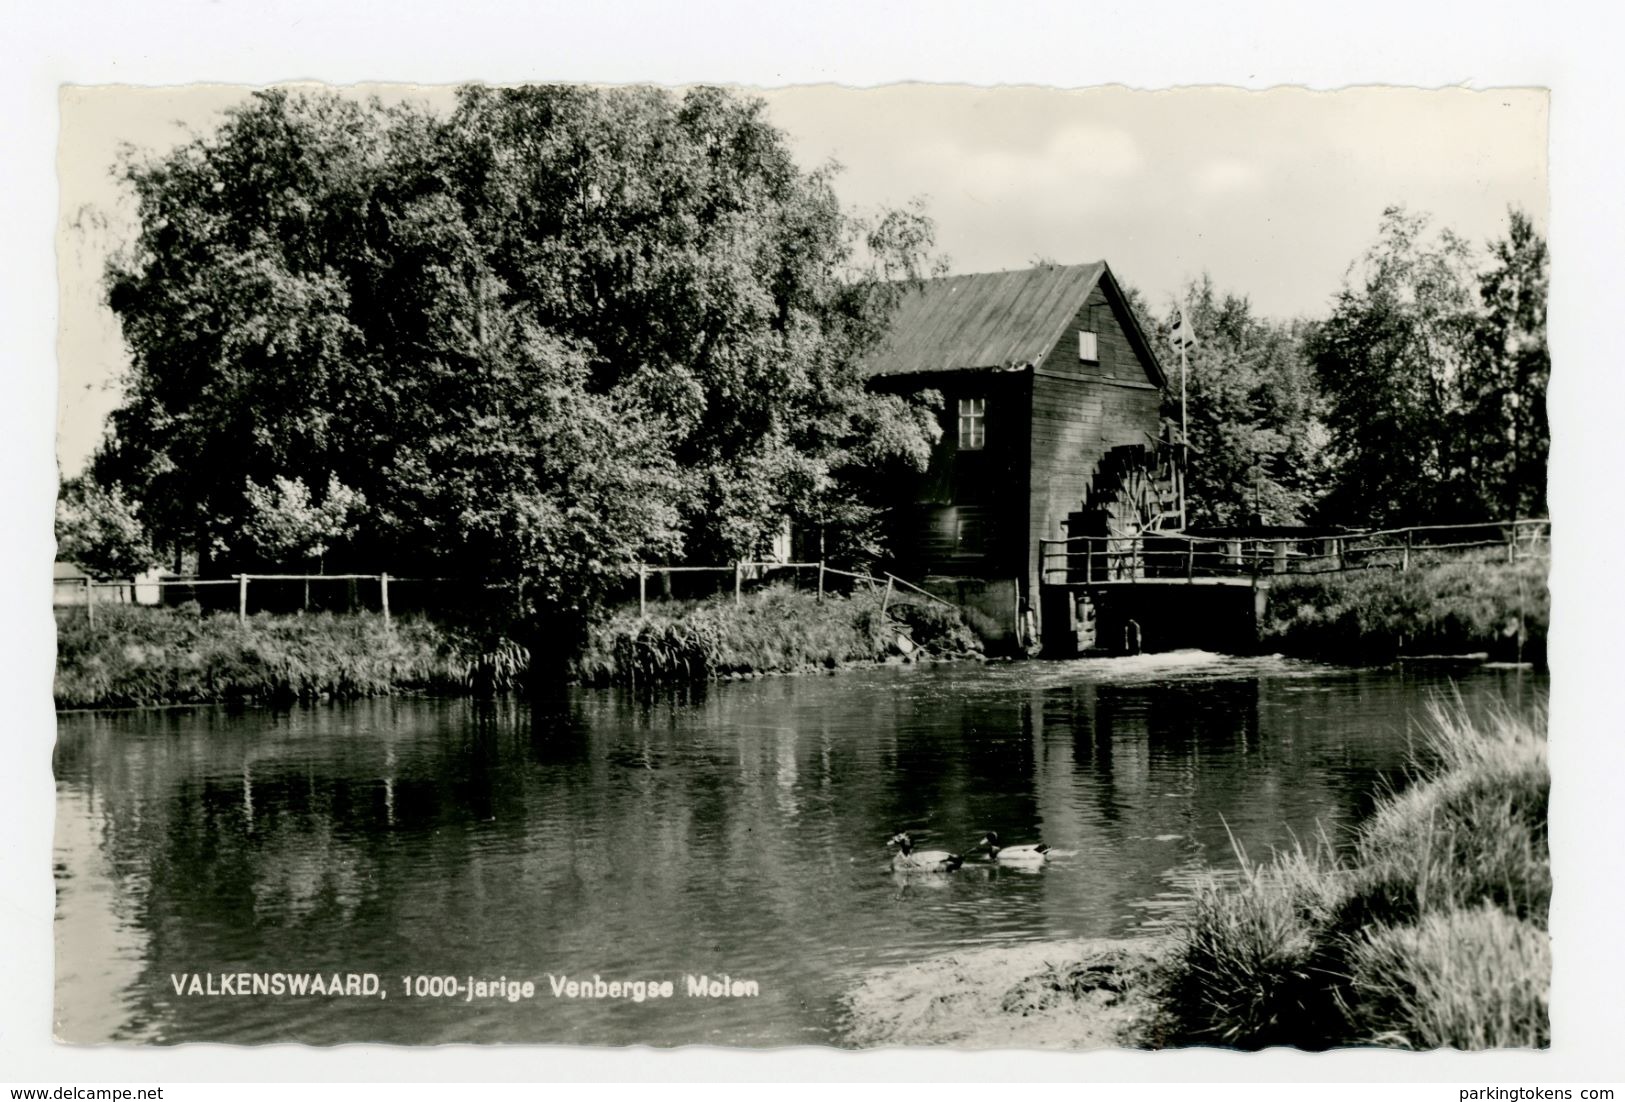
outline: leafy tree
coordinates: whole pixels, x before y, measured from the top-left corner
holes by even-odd
[[[143,502],[150,531],[157,543],[198,549],[202,570],[218,555],[229,561],[247,554],[245,485],[281,476],[320,485],[330,471],[355,486],[354,469],[368,462],[366,438],[375,428],[378,365],[356,320],[354,272],[364,257],[370,193],[387,170],[384,118],[376,111],[330,97],[303,98],[271,91],[232,114],[217,137],[199,139],[154,162],[127,161],[123,173],[137,200],[141,228],[136,241],[108,268],[108,301],[120,319],[132,359],[124,403],[111,417],[111,432],[92,468],[99,482],[126,486]]]
[[[143,523],[136,507],[117,489],[104,489],[84,477],[64,481],[57,502],[55,527],[59,558],[75,563],[96,578],[128,578],[146,572],[158,559],[147,539]]]
[[[1335,478],[1320,505],[1325,518],[1346,523],[1396,524],[1476,519],[1465,484],[1468,449],[1457,430],[1461,412],[1461,379],[1472,359],[1477,320],[1471,252],[1466,243],[1446,229],[1430,235],[1428,217],[1392,207],[1384,211],[1378,241],[1350,271],[1327,320],[1314,331],[1309,350],[1326,402],[1324,411]]]
[[[873,450],[872,429],[894,447],[878,458],[923,466],[936,424],[927,408],[869,394],[858,366],[861,354],[881,333],[902,286],[926,273],[932,226],[917,207],[886,211],[866,221],[842,215],[830,185],[833,168],[801,172],[758,102],[703,88],[677,100],[653,88],[602,92],[575,87],[544,86],[499,90],[467,88],[449,124],[465,204],[481,212],[474,226],[496,277],[534,307],[540,325],[583,341],[597,353],[592,386],[599,392],[622,386],[661,410],[682,476],[686,552],[699,561],[722,561],[760,552],[787,514],[821,525],[861,524],[852,458]]]
[[[291,559],[314,559],[319,571],[322,561],[333,542],[351,537],[356,529],[351,517],[366,505],[364,497],[330,476],[323,500],[316,504],[302,479],[276,476],[273,487],[263,487],[250,480],[246,489],[249,511],[245,533],[251,545],[270,561],[285,562]]]
[[[936,426],[927,407],[867,393],[858,365],[906,280],[925,273],[932,228],[915,207],[857,219],[840,211],[826,170],[800,171],[758,102],[708,88],[688,93],[549,87],[463,90],[451,115],[279,91],[257,93],[218,129],[157,160],[129,159],[123,172],[139,203],[140,237],[109,269],[109,297],[132,351],[130,385],[94,472],[150,504],[145,519],[158,542],[200,547],[223,563],[255,553],[257,502],[243,488],[336,483],[355,490],[354,533],[341,552],[367,568],[521,579],[536,608],[581,612],[630,561],[682,554],[710,562],[756,552],[789,514],[863,538],[867,470],[888,463],[923,465]]]
[[[1323,431],[1316,410],[1317,391],[1313,374],[1303,354],[1304,322],[1280,323],[1256,316],[1246,297],[1220,293],[1207,275],[1189,285],[1184,296],[1198,343],[1187,350],[1187,420],[1192,452],[1186,473],[1187,521],[1190,525],[1297,524],[1307,519],[1322,476]],[[1173,309],[1154,330],[1165,343],[1159,354],[1171,375],[1177,375],[1179,353],[1166,342],[1174,318]],[[1178,383],[1174,379],[1167,392],[1163,415],[1177,424],[1180,416]]]
[[[1479,278],[1483,307],[1475,335],[1476,349],[1463,378],[1463,413],[1461,429],[1474,497],[1484,515],[1501,519],[1545,513],[1549,435],[1545,399],[1551,362],[1546,340],[1546,307],[1549,276],[1547,246],[1523,211],[1510,210],[1507,237],[1489,244],[1492,265]]]

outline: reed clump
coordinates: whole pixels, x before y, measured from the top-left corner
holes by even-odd
[[[487,644],[421,617],[396,617],[391,624],[375,613],[279,615],[260,613],[241,623],[235,615],[204,612],[190,605],[177,607],[114,606],[98,609],[93,626],[80,610],[62,611],[57,618],[58,655],[53,695],[59,708],[136,706],[214,702],[268,702],[373,696],[408,691],[502,691],[519,683],[529,656],[515,644]]]
[[[640,617],[635,609],[620,609],[590,628],[585,646],[572,664],[572,675],[581,682],[599,685],[653,685],[697,682],[744,674],[790,672],[878,661],[900,653],[899,638],[911,655],[954,656],[979,653],[980,643],[957,610],[922,600],[896,599],[883,613],[877,596],[861,593],[850,598],[836,594],[817,595],[776,584],[735,603],[731,595],[699,601],[665,602]]]
[[[1550,960],[1547,920],[1551,883],[1547,830],[1548,775],[1544,712],[1521,716],[1506,708],[1475,719],[1458,700],[1431,708],[1419,780],[1402,794],[1387,796],[1342,853],[1324,838],[1252,865],[1242,853],[1239,879],[1203,886],[1181,926],[1162,986],[1170,1043],[1227,1045],[1248,1049],[1285,1045],[1317,1050],[1340,1045],[1375,1044],[1414,1048],[1543,1047],[1550,1043],[1547,1013]]]
[[[1266,612],[1259,625],[1261,646],[1286,654],[1342,662],[1390,662],[1400,655],[1486,653],[1497,659],[1544,663],[1550,610],[1546,562],[1534,558],[1512,563],[1489,553],[1471,557],[1415,564],[1406,571],[1377,569],[1336,574],[1284,576],[1272,581]]]

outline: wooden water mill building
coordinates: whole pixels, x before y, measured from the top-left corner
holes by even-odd
[[[926,579],[987,618],[981,627],[1026,645],[1038,635],[1042,576],[1041,541],[1066,536],[1120,535],[1179,526],[1179,470],[1163,434],[1161,408],[1166,376],[1107,263],[1095,263],[938,278],[904,298],[887,338],[864,364],[873,388],[894,392],[934,389],[943,395],[941,439],[924,475],[898,486],[888,534],[899,573]]]

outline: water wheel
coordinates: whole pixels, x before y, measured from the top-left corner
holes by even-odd
[[[1177,473],[1162,461],[1156,449],[1130,444],[1109,450],[1097,466],[1083,509],[1068,520],[1068,530],[1073,536],[1108,537],[1095,547],[1090,568],[1083,574],[1098,579],[1140,577],[1144,575],[1144,546],[1140,536],[1179,528]]]
[[[1176,493],[1166,480],[1159,477],[1155,469],[1143,463],[1124,464],[1118,474],[1117,486],[1105,502],[1106,534],[1109,538],[1109,576],[1120,578],[1144,576],[1145,565],[1143,540],[1135,538],[1177,527],[1179,517]]]

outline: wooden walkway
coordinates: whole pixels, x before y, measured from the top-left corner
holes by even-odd
[[[1121,537],[1082,537],[1040,541],[1040,583],[1046,587],[1087,590],[1146,585],[1261,586],[1283,576],[1313,575],[1375,569],[1409,570],[1412,566],[1475,556],[1504,556],[1506,562],[1550,557],[1550,521],[1545,518],[1465,525],[1430,525],[1378,531],[1355,531],[1310,537],[1203,537],[1175,531],[1156,531]]]

